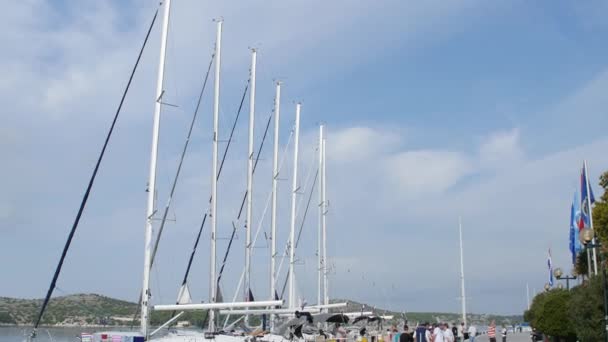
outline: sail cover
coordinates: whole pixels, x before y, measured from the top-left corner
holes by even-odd
[[[189,289],[187,285],[188,284],[183,284],[180,289],[177,300],[178,305],[179,304],[188,304],[192,303],[192,300]]]

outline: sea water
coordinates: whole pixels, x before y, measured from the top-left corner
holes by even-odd
[[[81,333],[91,333],[101,331],[115,330],[120,328],[105,327],[107,328],[76,327],[48,328],[43,327],[38,329],[38,333],[36,337],[33,341],[36,342],[78,342],[80,341],[79,337]],[[31,327],[0,327],[0,342],[25,342],[31,333],[32,329]]]

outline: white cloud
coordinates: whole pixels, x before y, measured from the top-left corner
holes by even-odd
[[[340,162],[349,162],[367,160],[370,158],[374,159],[375,154],[385,154],[399,147],[402,140],[400,136],[390,131],[358,126],[328,132],[328,148],[327,157]]]
[[[519,129],[515,128],[509,131],[505,131],[495,132],[489,135],[479,148],[479,154],[480,164],[485,167],[495,168],[506,167],[512,167],[514,164],[522,161],[524,154],[520,145],[520,133]]]
[[[473,165],[463,153],[457,152],[430,150],[421,150],[419,151],[409,151],[403,152],[390,156],[386,161],[384,165],[385,171],[391,181],[405,197],[425,195],[431,195],[444,192],[454,185],[465,176],[473,171]]]

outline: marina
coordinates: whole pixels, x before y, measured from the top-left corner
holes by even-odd
[[[183,0],[130,0],[126,2],[10,2],[5,11],[6,32],[0,39],[7,48],[0,62],[6,72],[0,83],[6,102],[0,134],[0,159],[4,160],[0,182],[0,260],[4,260],[0,294],[0,342],[203,342],[385,342],[608,341],[608,285],[606,243],[608,232],[608,169],[604,89],[608,86],[608,51],[598,37],[608,36],[608,29],[595,17],[604,10],[599,4],[404,2],[253,1],[245,4]]]

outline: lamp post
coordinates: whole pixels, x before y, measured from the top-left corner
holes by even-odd
[[[549,283],[545,283],[544,288],[545,292],[547,292],[551,290],[551,285]]]
[[[604,315],[605,329],[606,331],[605,336],[606,342],[608,342],[608,286],[606,274],[606,269],[604,264],[603,255],[600,251],[599,255],[600,257],[600,264],[602,269],[604,296]],[[595,243],[593,243],[594,235],[594,231],[591,229],[585,229],[580,232],[579,237],[580,240],[586,248],[593,249],[602,247],[598,239],[595,239]]]
[[[565,276],[562,271],[561,268],[556,268],[554,271],[554,276],[555,276],[557,280],[566,280],[566,287],[568,291],[570,289],[569,282],[570,280],[574,280],[578,278],[577,277],[573,275],[574,276]]]

